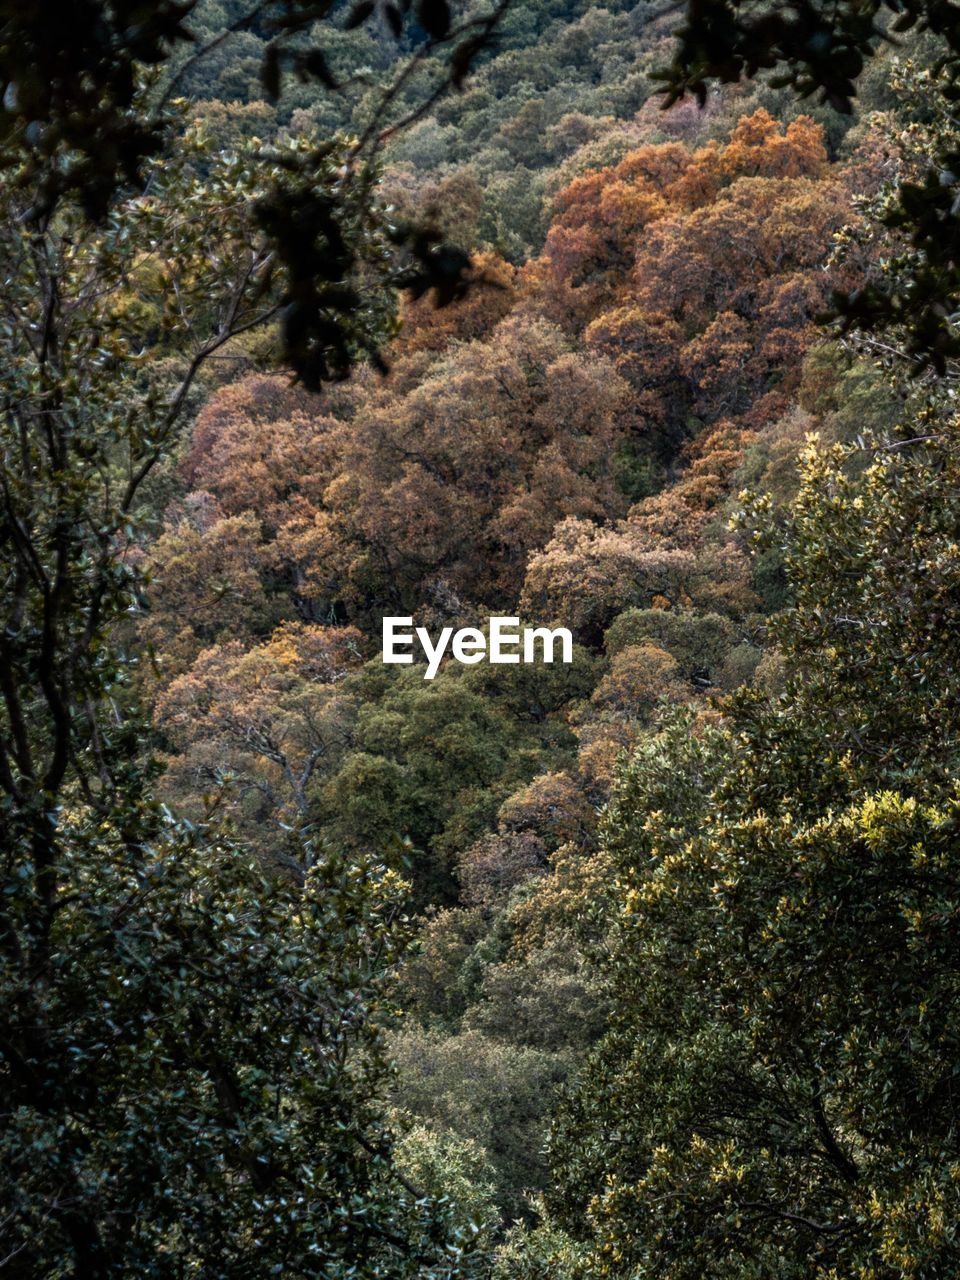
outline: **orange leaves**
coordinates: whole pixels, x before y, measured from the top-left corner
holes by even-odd
[[[381,615],[422,606],[440,583],[457,598],[514,605],[528,553],[547,542],[557,521],[567,515],[601,519],[622,512],[625,503],[614,483],[610,465],[629,399],[628,389],[607,361],[575,352],[558,328],[529,315],[483,316],[480,293],[458,313],[466,328],[493,326],[484,337],[458,343],[449,332],[441,355],[431,353],[414,328],[412,346],[389,379],[363,378],[320,399],[291,388],[279,379],[256,375],[216,393],[200,415],[183,471],[190,481],[208,486],[219,518],[227,511],[257,512],[262,519],[258,569],[287,585],[300,617],[318,619],[336,614],[376,624]],[[494,293],[497,309],[510,300],[507,289]],[[492,271],[511,271],[491,258]]]
[[[670,314],[697,328],[719,310],[732,305],[742,314],[751,315],[756,291],[773,278],[782,278],[815,267],[822,267],[829,252],[832,233],[842,225],[849,213],[837,188],[832,183],[752,177],[736,179],[715,202],[687,214],[675,214],[659,223],[638,249],[632,273],[631,291],[651,309],[665,305]]]
[[[581,789],[566,771],[542,773],[506,800],[501,807],[498,816],[500,832],[519,833],[528,830],[537,832],[550,852],[565,844],[585,849],[591,842],[596,829],[596,815],[593,807],[585,798]]]
[[[689,695],[689,690],[681,678],[676,660],[663,650],[649,642],[621,649],[612,660],[610,671],[599,683],[581,717],[582,722],[648,718],[662,703],[682,703]]]
[[[150,609],[141,623],[141,638],[156,648],[162,665],[161,678],[168,679],[185,669],[202,649],[219,638],[263,630],[271,613],[260,575],[261,526],[254,512],[226,517],[211,494],[196,493],[170,510],[163,532],[151,548],[145,564],[154,579],[150,594]]]
[[[205,737],[235,734],[255,751],[256,737],[252,726],[258,726],[263,741],[269,734],[277,744],[292,736],[293,726],[283,724],[285,712],[309,684],[334,684],[360,662],[362,635],[353,628],[330,628],[286,622],[261,644],[246,648],[242,640],[230,640],[203,650],[188,670],[177,678],[157,701],[157,720],[185,746]]]
[[[678,374],[678,349],[682,343],[683,331],[678,323],[662,312],[650,311],[628,304],[606,312],[591,323],[583,336],[589,348],[609,357],[617,370],[636,388],[667,386]]]
[[[181,469],[190,486],[212,490],[227,513],[257,511],[271,526],[282,522],[285,503],[295,491],[318,499],[330,475],[337,447],[337,421],[330,416],[324,398],[309,394],[282,377],[255,374],[218,390],[201,410],[194,429],[190,447]]]
[[[784,127],[760,110],[740,121],[727,143],[640,145],[609,167],[579,175],[556,195],[556,211],[541,258],[518,271],[491,251],[478,256],[473,272],[491,284],[441,312],[424,302],[407,304],[389,379],[362,373],[348,385],[313,397],[275,377],[253,375],[216,393],[200,415],[182,471],[190,484],[209,493],[189,497],[190,511],[156,548],[163,571],[152,628],[182,667],[233,628],[260,638],[292,613],[306,620],[346,619],[375,630],[382,615],[432,610],[438,619],[520,609],[531,619],[574,628],[593,645],[616,612],[635,605],[697,603],[742,614],[755,605],[743,556],[715,530],[746,436],[781,415],[788,403],[832,281],[824,266],[834,230],[850,216],[843,179],[828,171],[821,130],[803,117]],[[468,183],[448,194],[476,208],[480,192]],[[513,132],[537,128],[533,107]],[[642,498],[624,520],[628,494]]]
[[[784,129],[764,110],[741,120],[725,147],[711,143],[692,154],[679,143],[640,147],[612,167],[578,177],[555,197],[556,214],[543,251],[556,285],[566,283],[575,287],[601,279],[612,270],[631,263],[644,245],[643,230],[667,218],[683,219],[686,214],[712,205],[731,184],[746,176],[785,180],[802,178],[819,179],[825,174],[827,159],[820,127],[803,116]],[[746,229],[753,229],[756,218],[747,220]]]
[[[337,477],[324,492],[324,503],[340,544],[333,557],[342,567],[340,591],[353,607],[377,608],[385,601],[417,605],[441,577],[456,594],[491,603],[515,600],[528,551],[547,540],[557,520],[567,514],[605,515],[615,510],[618,500],[606,468],[627,389],[607,365],[570,352],[561,332],[542,321],[512,315],[501,322],[486,341],[454,346],[410,387],[394,391],[389,383],[367,400],[342,438]]]
[[[681,356],[681,369],[697,392],[693,402],[693,412],[715,416],[719,413],[732,414],[744,408],[757,381],[757,369],[753,361],[755,347],[754,326],[733,311],[723,311],[718,314],[704,331],[684,347]]]
[[[229,779],[233,789],[226,800],[239,823],[256,823],[258,845],[270,848],[271,838],[262,826],[289,822],[305,809],[313,776],[335,765],[349,743],[353,711],[340,697],[336,686],[361,663],[363,636],[353,628],[284,623],[265,642],[246,647],[243,639],[230,640],[203,650],[189,668],[176,678],[156,702],[155,719],[179,754],[169,761],[168,791],[186,799]]]
[[[558,194],[542,257],[527,269],[524,277],[543,308],[569,330],[582,333],[588,348],[607,355],[634,390],[634,428],[664,454],[674,451],[693,414],[709,423],[744,411],[771,386],[792,382],[812,337],[814,320],[828,305],[832,280],[824,269],[834,233],[851,218],[849,196],[841,181],[828,173],[822,129],[804,116],[784,127],[762,110],[742,119],[725,145],[713,141],[693,152],[677,142],[639,147],[611,167],[579,176]]]
[[[495,253],[487,251],[476,254],[468,277],[472,286],[466,297],[443,308],[437,308],[430,296],[414,301],[405,301],[401,308],[402,330],[394,349],[404,354],[422,350],[441,351],[453,341],[471,341],[487,336],[499,321],[510,312],[516,302],[515,269]]]
[[[822,129],[811,117],[800,116],[785,128],[762,107],[751,116],[742,118],[732,133],[729,142],[723,151],[722,169],[729,177],[760,176],[781,178],[820,177],[825,172],[828,160]]]
[[[527,616],[570,627],[584,642],[596,644],[610,620],[625,608],[647,601],[656,594],[675,601],[684,595],[697,566],[693,554],[647,541],[624,526],[605,528],[584,520],[566,519],[558,525],[549,544],[530,559],[521,601],[521,610]]]

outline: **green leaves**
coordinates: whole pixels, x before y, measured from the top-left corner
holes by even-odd
[[[619,909],[610,970],[616,1002],[612,1030],[562,1111],[552,1143],[557,1182],[551,1199],[564,1227],[593,1241],[591,1269],[630,1278],[654,1268],[674,1280],[696,1275],[810,1277],[947,1274],[956,1268],[959,1163],[950,1095],[960,1043],[960,949],[957,944],[960,727],[954,606],[958,565],[957,447],[950,431],[929,448],[804,450],[801,485],[786,531],[769,522],[764,537],[779,540],[796,604],[773,624],[792,678],[780,697],[744,690],[728,702],[724,724],[694,737],[681,721],[639,752],[624,772],[606,820],[605,847],[617,865]]]
[[[131,795],[122,820],[152,842],[150,852],[134,864],[110,831],[86,824],[64,823],[60,864],[64,903],[51,936],[48,980],[39,986],[10,966],[3,972],[6,1060],[3,1089],[13,1109],[2,1135],[4,1201],[15,1211],[4,1225],[4,1247],[29,1237],[32,1265],[50,1272],[88,1262],[85,1274],[167,1274],[171,1264],[223,1276],[237,1273],[250,1232],[257,1234],[259,1265],[310,1268],[315,1257],[330,1276],[349,1276],[361,1264],[376,1276],[463,1274],[447,1251],[442,1209],[425,1200],[417,1206],[391,1175],[391,1140],[374,1108],[388,1078],[377,1023],[383,1008],[383,974],[398,958],[406,928],[398,910],[402,884],[381,866],[319,850],[303,889],[272,879],[204,826],[192,835],[152,818],[148,803],[136,812]],[[64,1184],[75,1188],[71,1209],[51,1208]],[[15,888],[9,915],[36,909]],[[122,1224],[135,1209],[138,1225],[132,1236]]]
[[[153,66],[166,60],[171,49],[193,38],[183,23],[193,7],[189,0],[163,0],[152,6],[127,3],[107,6],[92,0],[27,9],[12,2],[3,6],[0,40],[0,77],[5,85],[0,162],[7,169],[25,161],[21,177],[36,187],[35,217],[41,217],[65,194],[75,192],[89,215],[102,219],[119,184],[136,181],[142,162],[161,147],[164,120],[148,116],[141,96],[138,64]]]
[[[705,101],[709,79],[730,83],[782,65],[785,69],[780,83],[792,85],[802,97],[817,92],[838,111],[850,112],[856,91],[855,82],[867,60],[873,56],[881,37],[880,16],[885,9],[901,7],[874,0],[870,4],[845,3],[824,6],[812,0],[802,0],[774,10],[758,3],[731,3],[727,0],[701,0],[688,6],[687,21],[678,31],[679,42],[674,63],[656,77],[665,83],[667,106],[689,91]],[[929,23],[935,6],[911,2],[909,7],[916,19]]]
[[[192,824],[175,822],[157,801],[154,736],[132,689],[142,657],[130,621],[143,606],[142,485],[173,444],[205,358],[269,319],[278,305],[268,248],[248,213],[263,186],[243,155],[212,156],[191,132],[142,197],[112,209],[98,229],[68,199],[40,235],[26,226],[18,183],[0,182],[7,325],[1,336],[0,507],[0,1090],[5,1100],[0,1132],[0,1258],[13,1257],[32,1275],[237,1277],[247,1272],[252,1249],[262,1274],[326,1275],[336,1280],[457,1280],[477,1274],[483,1247],[445,1202],[413,1192],[396,1176],[382,1103],[389,1081],[380,1028],[391,1010],[385,984],[406,943],[405,888],[395,873],[357,849],[349,856],[315,845],[308,831],[287,832],[292,875],[270,874],[219,827],[204,804]],[[326,287],[350,288],[329,265],[323,228],[343,262],[363,226],[337,224],[320,179],[337,168],[333,151],[313,169],[322,215],[307,200],[293,210],[305,242],[321,259]]]
[[[301,82],[317,81],[329,92],[341,88],[324,41],[307,44],[331,17],[332,0],[299,0],[274,13],[274,7],[256,8],[217,32],[165,80],[144,70],[164,65],[178,44],[196,39],[184,22],[194,8],[193,0],[168,0],[145,11],[141,5],[106,6],[96,0],[29,15],[11,5],[0,35],[0,73],[5,90],[0,108],[0,169],[14,176],[29,203],[22,215],[39,228],[65,199],[75,199],[88,217],[104,221],[122,190],[143,187],[147,160],[168,149],[176,122],[166,104],[203,58],[232,35],[259,23],[266,37],[259,81],[268,101],[275,104],[281,96],[284,74],[292,71]],[[326,162],[335,143],[322,145],[318,159],[303,162],[298,179],[280,180],[273,156],[245,152],[246,177],[264,192],[257,208],[260,226],[271,239],[286,276],[282,333],[285,358],[308,388],[344,377],[363,356],[385,369],[380,350],[390,307],[381,294],[411,284],[434,290],[440,306],[464,295],[468,256],[445,245],[424,255],[417,239],[430,232],[412,229],[405,238],[403,258],[418,262],[417,272],[387,260],[386,245],[375,236],[379,217],[374,191],[380,147],[410,107],[400,92],[423,62],[438,63],[439,81],[430,92],[431,104],[452,84],[459,88],[475,57],[491,45],[508,0],[454,28],[448,0],[420,0],[415,18],[429,39],[417,39],[407,65],[373,102],[362,134],[340,156],[343,172]],[[347,12],[342,29],[352,31],[380,13],[396,40],[401,40],[410,5],[360,0]],[[288,155],[280,163],[291,176],[297,167]],[[465,39],[438,53],[457,34]],[[160,326],[170,318],[154,316]]]

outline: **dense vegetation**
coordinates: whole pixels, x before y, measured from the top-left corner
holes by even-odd
[[[50,93],[38,76],[4,96],[3,301],[0,976],[0,1270],[31,1277],[295,1276],[518,1280],[947,1278],[960,1266],[955,1081],[958,1040],[958,466],[954,416],[954,15],[906,4],[901,47],[864,33],[843,4],[816,16],[830,56],[811,57],[800,27],[742,5],[726,27],[707,3],[675,40],[670,5],[521,2],[451,15],[445,4],[270,7],[204,0],[158,10],[135,41],[115,13],[79,50],[108,79],[95,118],[102,154],[77,132],[70,77],[30,23],[36,66],[60,68]],[[427,628],[483,626],[492,613],[573,630],[571,664],[385,667],[380,619],[405,614]],[[666,75],[673,102],[649,100]]]

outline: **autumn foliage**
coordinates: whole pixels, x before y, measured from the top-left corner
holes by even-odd
[[[845,171],[828,161],[820,127],[802,116],[784,128],[762,109],[740,121],[725,141],[643,143],[614,164],[578,175],[556,194],[543,253],[518,271],[489,250],[475,260],[477,289],[439,312],[426,299],[407,305],[387,378],[368,372],[315,396],[277,376],[253,372],[214,391],[201,410],[178,470],[184,488],[147,555],[155,583],[140,632],[159,655],[156,721],[169,749],[169,785],[187,797],[228,781],[234,817],[248,830],[324,816],[342,838],[383,839],[390,826],[434,849],[444,877],[458,875],[470,902],[488,903],[542,868],[558,843],[578,842],[533,798],[573,789],[556,814],[605,797],[620,755],[669,707],[735,684],[757,664],[758,583],[746,548],[725,528],[724,511],[745,459],[789,412],[835,271],[829,264],[833,234],[852,215]],[[402,693],[395,714],[411,718],[404,738],[388,715],[375,729],[368,703],[396,696],[361,668],[378,651],[381,616],[409,612],[428,625],[473,624],[495,610],[569,627],[601,664],[584,682],[551,692],[514,672],[482,687],[483,714],[452,687],[440,700],[503,753],[484,804],[413,749],[419,692]],[[551,725],[544,769],[517,727]]]
[[[169,793],[189,814],[213,794],[239,834],[275,866],[302,875],[288,853],[292,830],[349,851],[388,850],[411,878],[424,947],[400,983],[409,1016],[391,1046],[402,1067],[397,1103],[423,1124],[421,1160],[439,1136],[487,1154],[500,1212],[520,1216],[547,1173],[539,1148],[557,1083],[569,1077],[602,1024],[603,1002],[582,948],[612,887],[598,813],[615,795],[622,764],[678,713],[701,735],[720,714],[713,702],[750,680],[783,681],[776,653],[766,652],[766,613],[783,599],[783,571],[728,524],[737,488],[761,479],[789,498],[792,458],[808,429],[845,438],[853,426],[839,406],[856,402],[855,419],[878,418],[881,396],[868,378],[854,384],[814,348],[817,318],[844,269],[831,258],[836,231],[854,220],[851,176],[828,158],[820,127],[804,116],[783,127],[761,110],[741,120],[725,140],[701,142],[690,119],[666,142],[639,142],[614,162],[579,171],[554,194],[542,252],[519,269],[489,248],[476,256],[477,289],[440,312],[426,299],[405,305],[386,377],[368,370],[315,396],[276,376],[252,371],[215,389],[201,409],[176,475],[181,488],[146,554],[154,583],[138,628],[158,657],[150,674]],[[571,666],[442,667],[431,683],[418,667],[384,668],[378,657],[382,616],[408,613],[426,627],[480,625],[493,612],[572,629],[577,644]],[[523,1117],[509,1134],[490,1127],[490,1107],[507,1090]]]

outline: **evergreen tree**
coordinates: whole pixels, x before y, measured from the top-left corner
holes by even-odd
[[[795,601],[774,626],[791,677],[781,695],[745,690],[731,699],[723,726],[693,735],[680,724],[640,751],[623,776],[606,825],[606,850],[617,870],[619,913],[609,969],[616,1004],[610,1032],[560,1117],[552,1151],[558,1180],[552,1204],[573,1234],[592,1241],[593,1259],[584,1274],[630,1276],[929,1278],[957,1270],[960,1169],[955,1092],[958,1051],[960,860],[958,856],[960,499],[956,425],[948,411],[916,433],[851,449],[806,447],[800,487],[784,530],[770,520],[766,537],[778,538]]]

